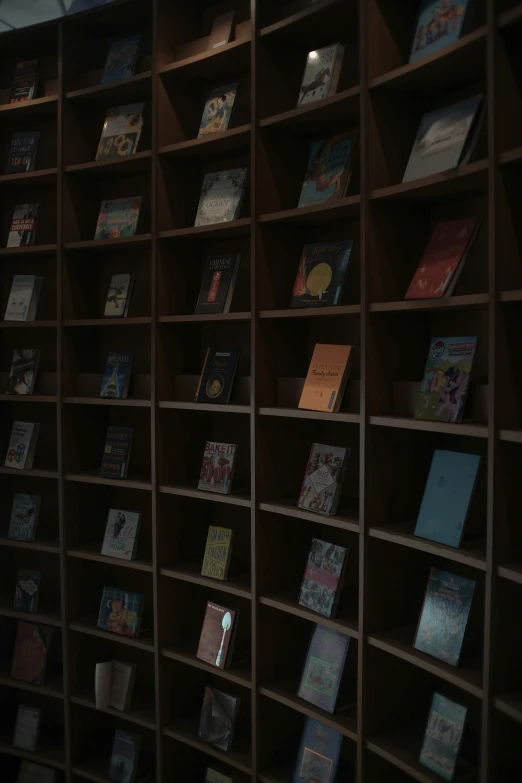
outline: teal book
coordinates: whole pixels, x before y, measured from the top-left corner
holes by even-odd
[[[354,134],[346,133],[316,141],[311,144],[308,163],[299,200],[298,207],[304,207],[321,204],[330,200],[343,198],[347,189],[354,156],[354,148],[355,138]]]
[[[342,736],[338,731],[326,726],[309,716],[306,720],[294,772],[293,783],[332,783],[335,779],[342,742]]]
[[[436,449],[434,453],[415,529],[414,535],[456,548],[460,546],[465,522],[475,485],[481,458],[477,455]]]
[[[449,781],[453,780],[462,738],[467,711],[466,707],[450,700],[438,693],[434,693],[422,748],[419,760],[421,764],[432,770],[445,780]]]
[[[350,636],[315,624],[302,674],[301,681],[298,692],[299,697],[330,713],[334,712],[350,640]]]

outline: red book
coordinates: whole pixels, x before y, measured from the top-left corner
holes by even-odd
[[[230,662],[227,658],[228,654],[232,652],[231,648],[235,630],[236,611],[221,606],[209,601],[207,605],[196,657],[223,670]]]
[[[445,296],[451,296],[456,286],[467,255],[478,230],[481,221],[476,217],[437,223],[435,227],[405,296],[406,299],[441,298]]]
[[[41,685],[44,680],[49,646],[53,632],[53,628],[37,624],[20,621],[18,625],[14,652],[13,656],[11,674],[12,678]]]

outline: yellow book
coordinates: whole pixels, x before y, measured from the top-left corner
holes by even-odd
[[[232,541],[234,532],[233,529],[210,525],[209,527],[201,575],[225,581],[227,580],[230,562]]]

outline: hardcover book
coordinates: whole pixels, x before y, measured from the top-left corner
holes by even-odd
[[[98,628],[114,633],[132,637],[137,637],[139,633],[144,603],[144,595],[139,593],[126,591],[111,587],[104,587],[101,599],[99,614],[97,624]]]
[[[213,347],[208,347],[195,398],[195,402],[225,404],[229,402],[241,351],[241,348]]]
[[[115,730],[109,770],[109,777],[118,783],[133,783],[136,778],[141,742],[141,736],[118,729]]]
[[[233,743],[234,727],[241,700],[242,699],[207,686],[205,690],[198,734],[201,739],[223,750],[228,751]]]
[[[326,617],[331,617],[334,613],[337,606],[349,549],[313,537],[310,549],[299,596],[299,604]]]
[[[239,270],[241,255],[237,253],[224,253],[217,255],[209,256],[206,263],[195,313],[228,313],[229,311]]]
[[[227,775],[222,772],[211,767],[207,767],[205,779],[205,783],[234,783],[233,779]]]
[[[39,62],[36,58],[32,60],[20,61],[16,65],[11,90],[11,96],[10,103],[16,103],[31,100],[37,97],[38,84],[39,80]]]
[[[223,494],[230,494],[233,480],[236,449],[236,444],[230,444],[207,441],[205,447],[198,485],[198,489],[206,490]]]
[[[4,465],[8,467],[20,470],[32,468],[39,429],[39,423],[15,421],[13,423],[12,430]]]
[[[214,20],[207,48],[210,50],[218,48],[228,43],[231,39],[235,14],[235,9],[214,17]]]
[[[104,539],[102,545],[101,554],[126,560],[131,560],[135,558],[136,554],[139,528],[141,517],[141,512],[128,511],[117,509],[110,509],[108,515]]]
[[[214,89],[209,92],[205,103],[198,133],[198,138],[207,136],[228,130],[230,123],[234,105],[237,95],[238,83],[232,83]]]
[[[38,606],[41,577],[41,571],[23,570],[19,570],[17,574],[15,593],[13,608],[18,611],[37,612]]]
[[[201,573],[202,575],[223,581],[227,581],[230,564],[234,531],[232,529],[211,525],[209,527],[206,544]]]
[[[321,204],[331,200],[343,198],[347,190],[354,157],[354,148],[355,138],[354,134],[346,133],[311,142],[309,158],[299,200],[298,207],[304,207]]]
[[[305,510],[326,515],[336,514],[341,489],[346,470],[347,458],[351,452],[350,448],[339,447],[313,443],[311,449],[298,501],[298,507]]]
[[[33,763],[22,759],[20,765],[16,783],[55,783],[56,779],[56,771],[52,768]]]
[[[9,321],[32,321],[35,319],[43,278],[32,275],[14,275],[5,313],[4,320]]]
[[[468,0],[453,4],[452,0],[422,0],[416,27],[413,44],[409,61],[410,63],[422,58],[442,49],[458,40],[461,34],[468,4]]]
[[[98,240],[130,237],[135,235],[142,201],[142,196],[138,197],[102,201],[94,238]]]
[[[414,648],[453,666],[458,666],[476,582],[432,567],[430,573],[414,643]]]
[[[144,102],[113,107],[108,109],[95,159],[97,161],[117,157],[127,156],[136,153],[143,126],[143,118]]]
[[[138,35],[114,41],[110,45],[102,77],[102,83],[110,82],[129,77],[134,74],[136,63],[140,48],[142,39],[142,35]]]
[[[405,295],[405,299],[439,298],[452,295],[456,286],[467,255],[478,232],[480,222],[477,217],[472,218],[440,222],[435,227],[413,278]]]
[[[317,343],[314,349],[309,368],[298,407],[304,409],[331,412],[335,412],[339,410],[344,393],[348,375],[349,360],[352,347],[347,345],[331,345]]]
[[[131,703],[137,665],[115,660],[107,662],[97,663],[95,669],[95,701],[97,709],[105,709],[111,707],[124,711],[128,710]]]
[[[5,173],[8,174],[21,173],[33,171],[40,137],[40,132],[19,132],[13,134],[11,138],[11,143]]]
[[[344,54],[344,47],[338,43],[312,51],[308,54],[300,90],[297,106],[323,99],[331,95],[335,94],[339,80]]]
[[[462,739],[467,711],[466,707],[450,700],[438,693],[434,692],[419,762],[447,781],[453,780]]]
[[[204,176],[198,208],[194,226],[200,226],[236,220],[240,211],[245,191],[248,171],[245,167],[217,172],[209,172]]]
[[[39,739],[41,716],[41,710],[36,708],[19,704],[18,708],[13,739],[13,746],[19,748],[30,751],[36,750]]]
[[[464,527],[475,485],[481,459],[479,455],[435,449],[415,529],[416,536],[457,548],[460,546]]]
[[[24,621],[18,621],[17,632],[12,662],[11,677],[17,679],[36,684],[44,683],[49,648],[54,628]]]
[[[127,398],[130,381],[133,358],[133,354],[126,352],[110,352],[103,376],[100,391],[100,397],[123,399]]]
[[[39,212],[39,204],[35,203],[31,204],[19,204],[15,206],[8,236],[7,247],[11,248],[25,246],[29,246],[34,244]]]
[[[108,427],[100,470],[100,476],[105,478],[120,479],[125,479],[127,475],[134,430],[133,428],[117,427],[112,425]]]
[[[40,358],[40,351],[37,349],[14,349],[7,390],[7,394],[22,395],[31,395],[34,389]]]
[[[339,305],[349,264],[353,241],[313,243],[304,246],[299,265],[290,302],[290,308],[323,307]]]
[[[342,742],[342,735],[337,731],[326,726],[314,719],[307,716],[298,753],[293,779],[293,783],[334,783],[336,775]]]
[[[310,642],[298,692],[299,697],[330,713],[334,712],[350,640],[348,635],[315,624]]]
[[[231,659],[233,637],[235,633],[236,611],[208,601],[206,606],[206,610],[201,632],[197,653],[197,658],[223,670],[228,664],[227,657]]]
[[[24,541],[34,541],[41,500],[40,496],[35,495],[15,493],[13,497],[13,501],[8,536],[9,539]]]
[[[476,349],[477,337],[446,337],[432,339],[421,385],[418,405],[414,417],[420,419],[458,423],[462,421],[469,385],[471,371]]]
[[[129,306],[134,283],[134,274],[130,273],[124,273],[122,274],[116,274],[111,277],[109,288],[105,304],[104,317],[127,317]]]

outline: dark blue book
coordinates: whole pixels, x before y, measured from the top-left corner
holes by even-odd
[[[130,381],[133,357],[132,353],[124,352],[110,352],[103,376],[100,391],[100,397],[125,399],[127,397]]]
[[[337,306],[341,304],[341,298],[353,244],[352,240],[335,242],[335,241],[311,243],[304,246],[299,265],[290,302],[290,308]]]
[[[138,35],[127,38],[114,41],[109,48],[107,57],[102,77],[102,83],[110,82],[129,77],[133,75],[142,40],[142,36]]]
[[[310,643],[298,692],[299,697],[330,713],[334,712],[350,640],[348,635],[315,624]]]
[[[133,428],[117,427],[112,425],[108,427],[107,432],[100,470],[100,476],[105,478],[114,479],[125,479],[127,475],[134,430]]]
[[[38,604],[40,589],[41,575],[41,571],[23,570],[19,570],[17,576],[14,602],[13,607],[17,611],[36,612],[38,608]]]
[[[449,781],[453,780],[462,738],[467,711],[466,707],[450,700],[438,693],[434,693],[419,762],[435,772],[444,779]]]
[[[105,587],[102,594],[97,625],[100,629],[127,636],[134,637],[138,636],[143,611],[144,595],[111,587]]]
[[[337,769],[342,741],[342,735],[337,731],[311,718],[307,718],[302,737],[293,778],[293,783],[333,783]]]
[[[470,579],[432,568],[429,577],[414,644],[415,649],[430,655],[452,666],[458,665],[476,583]]]
[[[464,527],[480,464],[480,456],[476,455],[436,449],[434,453],[415,529],[415,535],[427,539],[457,548],[460,546]]]

